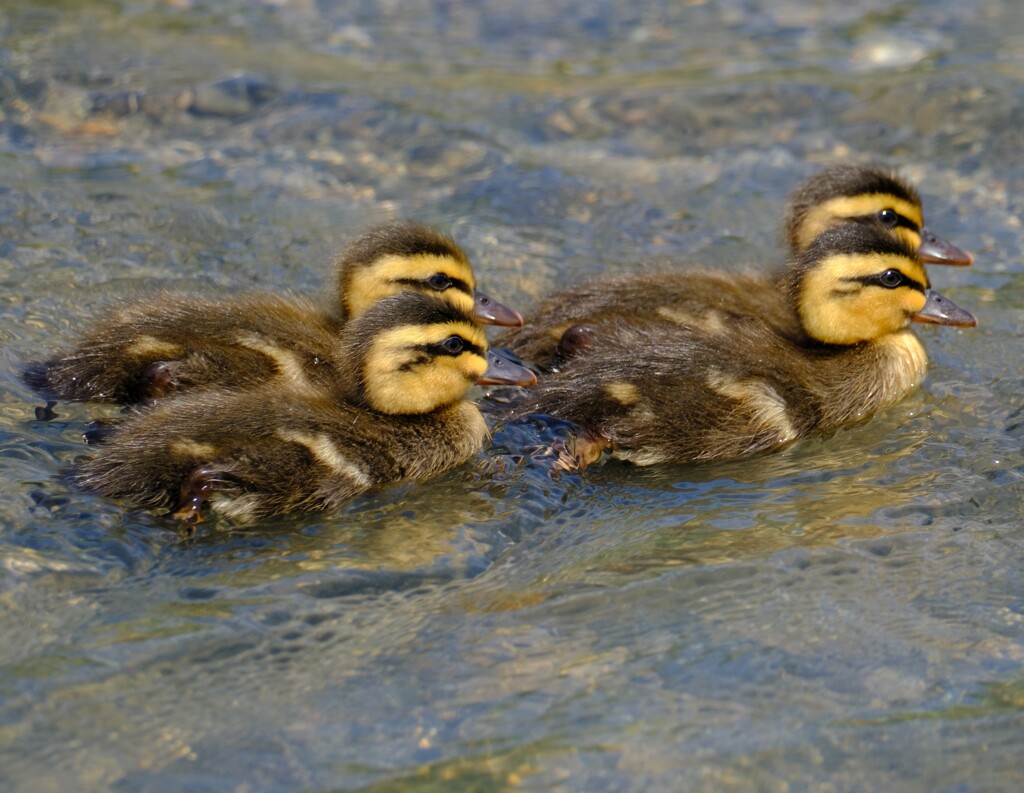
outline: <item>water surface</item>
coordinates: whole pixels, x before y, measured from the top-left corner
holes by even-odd
[[[1024,123],[1024,12],[1015,0],[815,3],[726,0],[719,2],[391,2],[66,1],[0,7],[0,277],[4,278],[0,375],[0,782],[9,791],[643,790],[1018,790],[1024,783],[1024,448],[1021,128]],[[929,224],[978,256],[971,270],[932,268],[935,285],[981,318],[978,329],[922,328],[933,365],[924,389],[866,424],[758,461],[639,470],[614,463],[560,478],[521,452],[549,442],[566,428],[541,424],[501,429],[488,456],[421,487],[401,485],[359,499],[341,513],[278,519],[242,532],[222,524],[186,543],[162,517],[67,489],[59,473],[85,449],[81,434],[97,407],[60,404],[56,420],[38,421],[17,367],[66,343],[111,299],[164,285],[210,292],[255,288],[324,289],[330,253],[366,225],[408,215],[449,230],[471,255],[487,291],[517,307],[580,278],[676,260],[730,268],[779,262],[778,228],[787,192],[826,163],[877,161],[897,166],[923,190]]]

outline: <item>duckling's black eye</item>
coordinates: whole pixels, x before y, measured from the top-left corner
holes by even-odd
[[[890,228],[896,227],[899,218],[898,214],[893,209],[887,208],[882,210],[878,213],[878,217],[883,224]]]
[[[448,276],[442,273],[437,273],[430,276],[427,280],[428,285],[436,291],[444,291],[452,286],[452,281]]]
[[[882,273],[879,277],[879,281],[881,285],[887,288],[895,288],[901,286],[904,282],[904,277],[902,273],[895,269],[891,269]]]
[[[441,345],[445,351],[453,355],[456,355],[462,352],[465,346],[465,342],[460,336],[452,336],[443,341]]]

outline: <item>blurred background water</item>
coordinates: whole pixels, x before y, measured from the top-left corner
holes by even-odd
[[[630,0],[362,0],[56,0],[0,3],[0,338],[0,522],[0,787],[10,791],[211,791],[446,790],[687,791],[1018,790],[1024,785],[1024,424],[1022,215],[1024,186],[1024,6],[1015,0],[846,0]],[[96,407],[60,404],[53,422],[35,419],[36,400],[17,380],[18,365],[68,343],[110,299],[164,285],[206,292],[252,288],[324,289],[330,253],[368,224],[411,216],[450,231],[472,256],[486,290],[523,310],[537,297],[581,278],[676,260],[723,267],[780,262],[779,225],[787,192],[827,163],[867,161],[896,165],[923,190],[929,226],[977,254],[972,269],[931,268],[936,286],[980,317],[978,329],[922,328],[933,366],[923,390],[864,425],[763,460],[640,470],[616,463],[559,478],[522,453],[565,431],[541,424],[504,428],[483,460],[421,487],[399,486],[361,498],[341,513],[280,519],[240,532],[221,526],[183,543],[165,518],[67,489],[59,472],[85,450],[81,433]]]

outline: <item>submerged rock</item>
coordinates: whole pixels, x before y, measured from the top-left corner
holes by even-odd
[[[142,113],[154,119],[161,119],[169,115],[187,112],[199,116],[229,118],[244,116],[277,96],[280,91],[273,84],[254,75],[242,73],[172,92],[123,91],[115,92],[98,92],[92,95],[92,112],[109,114],[120,117]]]
[[[257,107],[267,102],[279,93],[278,89],[270,83],[256,76],[243,73],[200,85],[191,89],[191,101],[187,108],[192,113],[199,115],[234,117],[249,113]]]

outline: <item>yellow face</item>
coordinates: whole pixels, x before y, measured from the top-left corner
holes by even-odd
[[[472,385],[478,381],[487,369],[487,340],[481,328],[467,322],[445,322],[433,324],[400,326],[387,330],[374,338],[365,361],[363,375],[366,398],[373,409],[387,414],[415,414],[428,412],[461,399]]]
[[[807,273],[802,280],[797,303],[802,324],[809,335],[819,341],[834,344],[850,344],[877,339],[906,327],[913,316],[924,308],[928,281],[923,265],[913,258],[891,253],[843,254],[827,257]]]
[[[800,250],[804,249],[825,230],[851,218],[875,216],[894,234],[914,251],[921,245],[921,229],[923,225],[923,213],[919,205],[887,193],[867,193],[854,196],[841,196],[826,201],[810,210],[797,230],[797,244]]]
[[[357,317],[374,304],[387,297],[409,290],[440,297],[468,314],[474,309],[475,276],[468,262],[453,257],[428,254],[418,254],[411,256],[385,255],[366,265],[352,267],[344,274],[341,299],[349,318]]]

